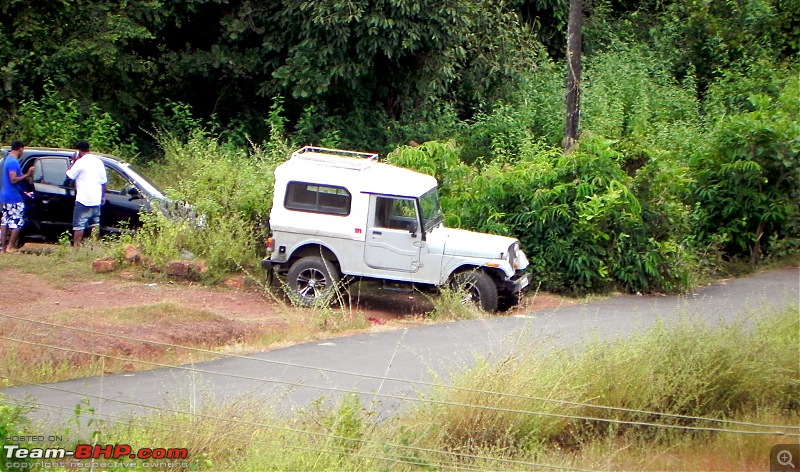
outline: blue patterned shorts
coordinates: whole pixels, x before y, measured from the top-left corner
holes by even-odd
[[[24,225],[24,203],[20,202],[21,203],[7,203],[2,205],[2,217],[0,220],[0,225],[5,226],[12,230],[19,229]]]

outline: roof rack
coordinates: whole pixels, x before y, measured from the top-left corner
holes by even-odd
[[[371,166],[379,160],[379,155],[376,153],[372,153],[334,149],[311,146],[304,146],[292,154],[292,158],[313,161],[334,167],[340,167],[359,170],[363,170]]]

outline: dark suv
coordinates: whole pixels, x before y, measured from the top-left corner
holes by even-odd
[[[22,173],[27,172],[30,167],[34,167],[32,182],[25,181],[26,223],[22,232],[22,240],[41,239],[51,242],[56,241],[63,232],[70,232],[75,195],[74,183],[65,175],[75,150],[26,147],[20,159]],[[166,198],[162,192],[128,164],[115,157],[95,153],[105,164],[107,175],[106,197],[101,214],[101,234],[116,234],[128,228],[132,229],[141,226],[140,211],[150,211],[154,204],[166,202]],[[0,150],[0,156],[4,159],[10,149],[6,147]]]

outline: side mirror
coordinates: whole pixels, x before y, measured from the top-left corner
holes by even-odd
[[[129,188],[127,192],[131,199],[134,199],[141,198],[141,193],[140,191],[137,187],[133,186]]]
[[[409,233],[413,234],[417,234],[416,233],[418,229],[418,225],[417,222],[410,222],[408,225],[408,229]]]

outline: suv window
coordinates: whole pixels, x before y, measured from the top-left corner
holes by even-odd
[[[124,194],[130,186],[129,181],[115,169],[110,167],[106,166],[107,182],[106,187],[106,191],[111,193]]]
[[[345,188],[341,187],[322,185],[303,182],[289,182],[287,186],[286,198],[284,204],[287,209],[338,215],[349,215],[351,204],[351,194]]]
[[[33,178],[34,182],[60,186],[66,186],[69,180],[66,176],[66,172],[68,167],[68,160],[65,158],[54,157],[50,158],[40,158],[36,160],[34,174]]]

